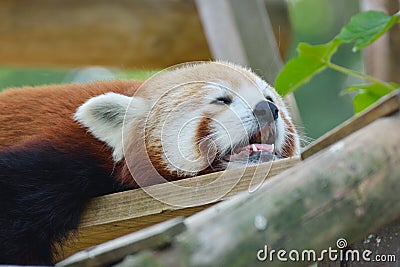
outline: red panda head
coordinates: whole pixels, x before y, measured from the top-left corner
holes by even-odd
[[[113,148],[113,158],[117,162],[125,158],[126,163],[131,171],[137,170],[144,174],[150,168],[148,162],[162,175],[170,178],[185,177],[261,161],[266,159],[290,157],[299,154],[299,140],[284,102],[274,89],[250,70],[229,63],[218,62],[188,64],[165,71],[146,81],[132,97],[110,93],[91,98],[77,110],[74,118],[88,128],[93,135]],[[143,160],[145,156],[149,161]]]

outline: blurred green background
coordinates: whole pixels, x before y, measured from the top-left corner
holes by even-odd
[[[351,95],[341,93],[347,84],[361,82],[347,76],[331,70],[327,70],[316,76],[307,84],[298,89],[295,94],[303,124],[303,131],[305,135],[311,138],[317,138],[331,129],[343,122],[354,114]],[[289,2],[289,12],[294,33],[294,40],[289,57],[296,54],[295,48],[299,42],[306,42],[312,44],[320,44],[331,40],[349,20],[351,16],[359,12],[359,1],[355,0],[294,0]],[[352,53],[350,44],[340,49],[334,57],[333,62],[346,67],[362,71],[362,58],[360,53]]]
[[[353,109],[350,95],[341,94],[345,84],[351,82],[343,75],[329,70],[323,72],[301,88],[295,93],[303,123],[302,131],[307,136],[313,139],[317,138],[353,115]],[[347,23],[352,15],[358,12],[359,1],[355,0],[289,0],[289,12],[294,34],[289,57],[295,55],[298,42],[307,42],[313,44],[323,43],[333,38],[339,31],[342,26]],[[73,69],[57,69],[9,68],[3,65],[0,69],[0,90],[9,87],[15,87],[57,83],[86,82],[95,80],[120,78],[127,79],[145,79],[154,73],[154,70],[130,70],[96,67]],[[352,52],[349,46],[340,49],[334,59],[335,63],[348,67],[360,70],[362,65],[361,54]]]

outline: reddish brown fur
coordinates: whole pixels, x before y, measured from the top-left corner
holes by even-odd
[[[108,81],[86,84],[75,84],[43,86],[34,88],[28,87],[17,89],[10,89],[0,93],[0,150],[5,147],[19,144],[32,139],[48,140],[55,144],[62,149],[73,152],[84,150],[90,151],[98,156],[101,160],[104,167],[111,172],[113,167],[112,150],[102,142],[95,138],[76,122],[72,119],[77,108],[88,99],[97,95],[108,92],[114,92],[122,94],[133,94],[140,84],[139,82],[129,81]]]
[[[157,184],[163,182],[158,179],[157,175],[155,175],[154,171],[158,172],[165,180],[172,181],[178,179],[176,173],[171,173],[167,168],[165,162],[162,158],[162,147],[154,144],[150,147],[148,143],[139,138],[133,142],[129,142],[126,148],[127,151],[135,151],[135,153],[127,153],[126,157],[123,162],[118,165],[115,171],[115,174],[119,181],[126,185],[134,187],[143,186],[147,186]],[[130,167],[138,168],[135,170],[129,170]],[[140,179],[139,183],[134,179]]]
[[[199,124],[199,126],[197,129],[196,136],[194,142],[197,144],[201,144],[205,138],[211,134],[210,130],[210,126],[209,126],[211,122],[210,115],[206,114],[203,114],[202,119]],[[201,151],[201,150],[203,147],[196,146],[196,149],[198,149],[198,154],[206,153],[208,149],[207,142],[204,143],[206,151]]]
[[[152,147],[152,149],[146,149],[143,147],[134,147],[137,145],[141,146],[143,144],[135,143],[131,143],[133,144],[126,149],[131,151],[133,150],[138,151],[137,157],[133,158],[133,155],[128,155],[126,159],[127,162],[135,162],[137,166],[141,166],[140,170],[140,177],[138,177],[135,175],[135,179],[132,176],[131,170],[129,168],[127,164],[123,163],[120,170],[117,174],[118,179],[125,185],[129,185],[133,187],[138,187],[138,183],[134,180],[140,178],[140,185],[143,186],[147,186],[156,184],[160,182],[153,172],[152,173],[153,167],[165,180],[172,181],[178,179],[177,175],[171,173],[166,167],[164,161],[161,157],[162,149],[161,147]],[[148,163],[147,159],[151,160]]]
[[[289,134],[286,135],[285,139],[285,143],[282,149],[282,157],[291,157],[296,156],[296,146],[294,138],[297,134],[293,126],[288,120],[285,116],[281,116],[284,121],[287,128],[288,129],[286,129]]]

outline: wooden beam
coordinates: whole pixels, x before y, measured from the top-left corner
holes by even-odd
[[[400,91],[398,90],[391,94],[383,97],[376,103],[361,113],[350,119],[345,122],[324,135],[304,149],[301,155],[302,159],[305,159],[322,150],[349,135],[357,130],[362,128],[379,118],[390,115],[400,110]]]
[[[144,228],[169,219],[179,216],[188,216],[200,211],[220,201],[231,197],[240,192],[249,190],[249,185],[253,178],[260,182],[273,176],[293,166],[299,162],[299,158],[293,158],[289,159],[285,159],[246,168],[247,169],[234,169],[227,171],[227,178],[238,183],[227,194],[218,199],[210,201],[209,197],[213,191],[220,191],[222,186],[220,183],[214,183],[209,187],[201,187],[200,185],[209,184],[222,174],[219,172],[187,179],[176,181],[174,184],[185,187],[194,187],[198,188],[198,195],[197,202],[202,202],[205,204],[192,207],[180,207],[172,206],[154,199],[142,189],[132,190],[99,197],[92,200],[88,205],[83,215],[80,225],[77,239],[70,239],[71,242],[63,248],[64,252],[63,257],[84,249]],[[150,187],[163,196],[171,195],[171,192],[165,190],[165,185],[161,184]],[[193,197],[183,190],[181,193],[176,195],[177,201],[185,202]]]
[[[109,1],[105,0],[90,1],[66,0],[57,1],[45,0],[2,0],[0,4],[0,65],[19,66],[72,67],[93,65],[114,66],[120,68],[161,69],[179,63],[190,61],[209,60],[211,56],[195,4],[193,0],[153,0],[149,1],[143,0],[134,1],[120,0]],[[274,0],[271,6],[273,17],[277,24],[275,33],[280,40],[281,53],[286,53],[288,49],[290,40],[290,26],[282,11],[282,4]],[[229,43],[224,49],[230,48]]]
[[[193,1],[179,0],[175,1],[143,0],[136,1],[118,0],[111,1],[105,0],[91,0],[87,1],[71,0],[54,1],[50,0],[1,0],[0,5],[0,64],[14,66],[52,66],[71,67],[93,65],[115,66],[121,68],[159,69],[183,62],[195,60],[207,60],[211,57],[198,15]]]
[[[114,263],[127,255],[146,249],[154,248],[155,249],[170,243],[176,235],[186,230],[183,218],[178,217],[150,227],[144,230],[138,231],[107,242],[86,250],[77,253],[62,262],[57,263],[57,267],[65,266],[72,267],[90,266],[93,267],[109,265]]]

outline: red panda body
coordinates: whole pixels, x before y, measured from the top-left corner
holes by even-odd
[[[55,245],[66,240],[69,232],[77,227],[83,206],[90,197],[117,191],[126,188],[110,176],[114,166],[111,149],[90,134],[72,118],[77,108],[90,98],[111,91],[123,94],[132,94],[141,83],[135,82],[119,81],[76,85],[61,85],[7,90],[0,94],[0,233],[0,264],[51,264]]]
[[[84,102],[93,97],[109,92],[113,92],[125,95],[133,95],[142,82],[134,81],[115,80],[113,81],[99,82],[83,84],[69,84],[52,86],[32,87],[9,89],[0,94],[0,149],[12,146],[19,147],[30,146],[34,143],[39,146],[41,142],[47,142],[61,150],[70,152],[79,155],[84,151],[95,154],[102,166],[110,172],[114,167],[110,148],[92,135],[88,133],[86,129],[77,123],[73,118],[76,111]]]
[[[111,81],[86,84],[58,85],[6,90],[0,94],[0,264],[52,264],[57,245],[62,246],[72,231],[77,229],[84,206],[91,197],[121,190],[154,184],[158,182],[148,170],[153,168],[168,181],[244,165],[250,162],[260,163],[259,157],[266,154],[274,158],[290,157],[299,154],[299,139],[283,101],[273,88],[249,70],[227,63],[203,63],[190,65],[167,72],[145,83],[132,81]],[[147,154],[152,167],[148,168],[144,159]]]

